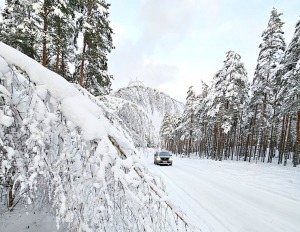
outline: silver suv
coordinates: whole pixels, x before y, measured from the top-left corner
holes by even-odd
[[[172,166],[173,160],[172,155],[167,151],[163,151],[159,152],[156,152],[154,155],[154,164],[157,164],[161,165],[159,164],[164,164]]]

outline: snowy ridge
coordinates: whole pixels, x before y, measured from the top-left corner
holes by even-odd
[[[121,88],[116,91],[112,94],[113,96],[125,99],[134,103],[144,108],[147,112],[153,114],[156,110],[162,117],[166,113],[170,114],[181,113],[184,108],[184,104],[172,98],[166,94],[158,90],[148,87],[143,86],[138,83],[133,83],[127,87]]]
[[[185,215],[169,201],[164,191],[164,186],[160,179],[150,175],[136,154],[134,143],[129,134],[124,128],[121,120],[103,107],[99,107],[72,85],[56,74],[48,70],[35,61],[6,45],[0,42],[0,165],[0,185],[7,186],[15,198],[21,198],[24,204],[31,204],[33,200],[37,202],[42,197],[48,196],[48,200],[56,216],[58,226],[60,221],[67,222],[70,231],[157,231],[192,230]]]
[[[152,134],[152,130],[150,136],[145,136],[153,139],[147,142],[147,144],[152,144],[156,145],[159,141],[159,133],[163,118],[166,114],[171,115],[177,115],[182,113],[184,109],[184,104],[172,98],[166,94],[158,90],[148,87],[143,86],[140,82],[132,82],[129,86],[119,89],[110,95],[116,98],[124,99],[132,103],[132,104],[140,106],[140,108],[143,108],[147,115],[148,119],[145,120],[152,123],[155,129],[154,134]],[[126,112],[126,108],[125,107],[121,114],[122,116],[125,112],[127,114],[130,112]],[[135,124],[136,121],[131,120],[130,124],[131,123]]]

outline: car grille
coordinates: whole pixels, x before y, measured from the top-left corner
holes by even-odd
[[[167,157],[161,157],[161,160],[164,161],[168,161],[170,159]]]

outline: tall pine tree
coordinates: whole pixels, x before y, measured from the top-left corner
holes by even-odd
[[[0,24],[0,40],[9,45],[21,51],[21,52],[38,61],[40,61],[38,45],[41,44],[41,40],[42,36],[40,28],[41,28],[41,20],[35,13],[33,1],[25,0],[5,0],[5,6],[1,13],[3,20]]]
[[[76,75],[80,85],[87,89],[95,95],[105,94],[109,92],[110,90],[112,76],[107,71],[107,54],[113,49],[112,38],[112,30],[109,25],[108,12],[109,5],[102,0],[80,0],[79,10],[82,16],[78,20],[78,28],[82,35],[82,50],[77,57],[77,69],[79,71]]]
[[[300,148],[300,21],[297,21],[296,27],[294,35],[284,55],[284,57],[281,63],[282,65],[279,70],[278,73],[282,87],[279,94],[281,103],[286,117],[289,118],[288,122],[294,125],[289,126],[286,133],[286,147],[295,147],[293,157],[293,164],[295,168],[299,164]],[[289,144],[293,137],[295,145]],[[290,131],[293,129],[293,132]]]
[[[252,98],[250,102],[251,112],[255,111],[255,119],[252,119],[253,123],[254,131],[256,131],[255,157],[257,158],[266,156],[266,149],[271,144],[267,144],[267,140],[272,140],[274,127],[274,123],[278,123],[275,119],[277,99],[278,87],[276,80],[276,71],[284,53],[286,45],[283,36],[282,27],[284,23],[281,21],[280,17],[283,13],[278,13],[276,9],[273,7],[267,27],[263,32],[262,37],[263,42],[259,46],[260,50],[258,58],[252,86]]]

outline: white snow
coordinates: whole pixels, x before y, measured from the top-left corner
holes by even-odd
[[[1,124],[0,137],[12,136],[13,141],[12,145],[17,153],[5,155],[5,159],[1,159],[1,178],[11,175],[13,162],[17,162],[13,184],[17,180],[21,182],[21,190],[27,189],[28,193],[16,192],[18,197],[32,206],[43,200],[39,196],[45,193],[45,200],[51,203],[51,215],[55,214],[57,223],[68,223],[68,229],[72,231],[80,227],[85,231],[121,231],[139,230],[148,231],[170,231],[176,222],[176,228],[188,228],[189,224],[180,210],[167,197],[159,179],[154,179],[143,165],[138,157],[130,134],[124,129],[120,119],[109,111],[82,88],[77,88],[58,75],[48,70],[35,61],[14,49],[0,42],[0,65],[1,81],[12,96],[5,103],[4,114],[13,116],[21,134],[15,134],[13,125],[9,128],[12,132],[7,133]],[[5,203],[1,198],[0,217],[0,231],[8,228],[1,222],[2,218],[1,211],[5,209]],[[169,215],[171,220],[166,223],[161,219]],[[0,185],[0,191],[7,191],[7,186]],[[10,232],[18,230],[18,220],[14,229],[6,230]],[[43,225],[36,230],[45,232]],[[7,211],[4,216],[10,217],[11,213]],[[19,224],[20,229],[25,225]],[[21,214],[22,218],[26,211]],[[13,103],[18,103],[16,107]],[[118,203],[119,207],[115,208]]]
[[[49,215],[49,209],[45,208],[43,210],[39,210],[34,207],[30,207],[26,209],[21,206],[20,207],[16,207],[13,211],[8,214],[5,211],[5,209],[0,207],[0,231],[3,232],[55,232],[53,231],[60,232],[66,232],[67,230],[65,226],[61,225],[58,231],[56,227],[55,217]],[[0,201],[1,205],[4,203]]]
[[[4,126],[8,127],[13,124],[14,119],[11,117],[4,115],[2,111],[0,109],[0,125],[4,125]]]
[[[71,84],[57,74],[44,68],[37,62],[27,57],[27,56],[4,44],[5,43],[0,42],[0,56],[3,56],[8,63],[16,65],[23,69],[38,86],[42,85],[41,87],[37,87],[37,94],[42,96],[46,92],[42,90],[43,86],[47,86],[47,88],[53,97],[61,101],[62,112],[76,125],[83,130],[84,138],[90,140],[102,137],[108,133],[105,128],[99,123],[99,120],[108,125],[107,121],[104,117],[101,110],[98,106],[92,103],[88,98],[84,96]],[[3,63],[3,67],[0,67],[3,73],[5,73],[5,69],[7,69]],[[6,118],[4,122],[8,122]]]
[[[195,158],[180,158],[175,156],[173,166],[157,166],[153,164],[153,152],[145,156],[145,160],[146,164],[151,171],[156,174],[161,175],[165,182],[170,199],[180,207],[197,227],[205,232],[298,232],[300,227],[300,169],[298,168],[279,166],[275,163],[271,164],[259,163],[258,164],[239,161],[217,161]]]
[[[64,15],[60,9],[59,8],[55,7],[53,12],[54,14],[55,15],[56,15],[61,18],[64,16]]]

